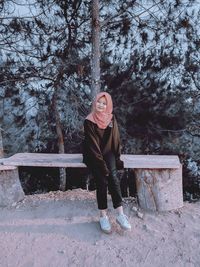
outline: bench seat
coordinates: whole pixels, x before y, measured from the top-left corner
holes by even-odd
[[[1,160],[2,164],[6,165],[15,166],[29,166],[48,167],[79,168],[83,168],[87,166],[82,162],[82,154],[63,154],[29,153],[18,153],[10,157]],[[180,167],[180,162],[178,156],[174,155],[138,155],[124,154],[120,156],[124,163],[125,168],[156,169],[176,169]]]

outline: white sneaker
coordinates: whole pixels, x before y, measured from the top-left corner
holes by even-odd
[[[125,230],[131,230],[131,226],[129,222],[128,223],[128,219],[126,215],[122,214],[121,214],[117,216],[116,221],[120,226],[122,228]]]
[[[111,234],[111,226],[109,220],[107,216],[100,217],[100,221],[99,219],[101,229],[102,231],[109,234],[110,232]]]

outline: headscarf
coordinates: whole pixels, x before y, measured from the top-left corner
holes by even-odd
[[[101,92],[96,95],[96,96],[92,106],[92,110],[90,114],[86,117],[86,119],[91,121],[97,124],[100,129],[104,129],[109,125],[111,121],[113,116],[112,112],[113,110],[113,105],[111,95],[106,92]],[[106,98],[107,104],[106,109],[104,112],[100,112],[96,110],[96,105],[98,100],[103,96]]]

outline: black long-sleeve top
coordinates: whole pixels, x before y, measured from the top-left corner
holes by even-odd
[[[114,114],[112,120],[106,129],[102,129],[98,128],[97,124],[94,123],[86,119],[84,122],[84,133],[85,137],[83,143],[83,162],[90,168],[98,168],[100,172],[104,175],[108,175],[109,171],[104,160],[103,156],[107,153],[111,151],[113,152],[116,158],[116,163],[117,169],[123,169],[123,161],[120,160],[120,153],[121,155],[120,146],[120,137],[117,122]]]

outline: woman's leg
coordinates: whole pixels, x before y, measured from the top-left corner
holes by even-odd
[[[120,185],[120,181],[117,175],[116,160],[114,154],[111,152],[107,154],[104,157],[105,160],[108,168],[110,172],[110,174],[108,178],[108,188],[110,192],[113,204],[113,207],[119,211],[117,212],[123,212],[122,203],[122,198]]]
[[[104,176],[99,173],[98,169],[92,169],[92,174],[93,174],[96,185],[96,196],[98,208],[100,211],[100,216],[102,216],[106,215],[107,205],[107,192],[108,184],[107,177]]]
[[[111,233],[111,225],[107,216],[107,177],[106,177],[102,175],[95,169],[95,171],[93,168],[93,173],[96,184],[96,193],[98,208],[100,211],[100,217],[99,221],[101,230],[106,233],[108,234]]]
[[[118,215],[123,214],[123,207],[122,206],[118,206],[120,207],[116,208]]]
[[[108,168],[110,172],[110,174],[108,178],[108,187],[111,194],[112,199],[113,203],[113,207],[117,210],[118,214],[117,218],[116,219],[117,222],[121,227],[122,228],[126,230],[131,230],[131,226],[126,215],[125,216],[123,212],[122,201],[121,190],[120,185],[120,181],[117,175],[116,162],[115,157],[113,153],[109,153],[105,158],[107,165]]]
[[[106,217],[107,215],[107,209],[103,209],[105,210],[100,210],[100,217]]]

